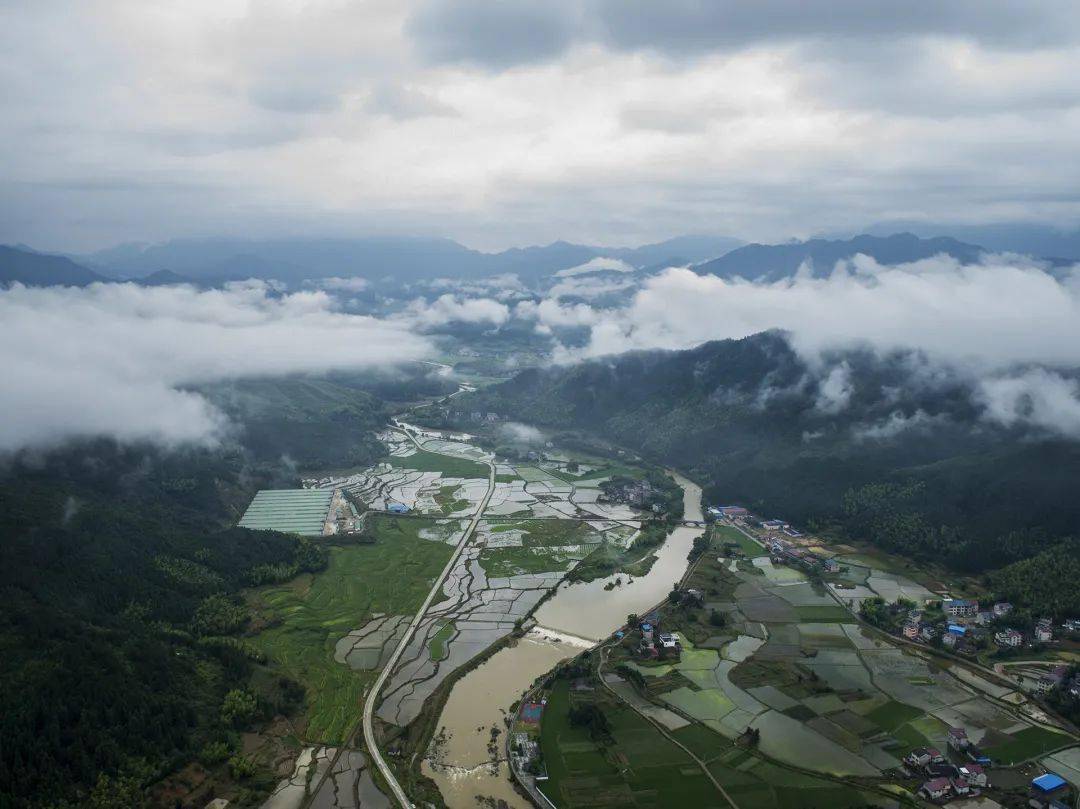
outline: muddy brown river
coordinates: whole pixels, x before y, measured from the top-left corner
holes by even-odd
[[[435,781],[450,809],[470,809],[478,805],[478,795],[504,801],[511,807],[529,808],[532,804],[513,789],[504,757],[505,718],[511,705],[540,677],[560,662],[595,644],[623,625],[629,612],[641,612],[661,601],[685,572],[693,539],[703,533],[701,528],[680,527],[674,530],[656,552],[657,559],[648,574],[628,583],[624,574],[621,585],[606,591],[604,586],[618,577],[614,576],[586,583],[560,585],[556,593],[534,614],[538,626],[513,646],[499,651],[491,659],[462,678],[453,689],[441,715],[439,737],[422,766],[423,772]],[[700,487],[680,475],[671,473],[684,491],[684,515],[687,520],[701,520]],[[499,730],[493,744],[492,728]]]

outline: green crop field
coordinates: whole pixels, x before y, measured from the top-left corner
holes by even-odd
[[[417,609],[454,549],[447,544],[420,539],[417,532],[428,525],[427,521],[380,518],[373,521],[377,542],[371,545],[355,545],[331,548],[328,569],[313,576],[307,574],[289,583],[259,589],[250,595],[260,609],[281,622],[255,635],[250,641],[307,688],[307,740],[336,744],[341,743],[359,715],[361,696],[366,685],[375,678],[375,672],[355,671],[334,660],[335,643],[348,632],[362,626],[374,613],[409,614]]]
[[[534,549],[527,547],[501,547],[485,549],[480,556],[480,565],[489,577],[500,578],[523,574],[551,572],[563,572],[567,570],[572,560],[568,554],[559,552],[559,549]]]
[[[607,741],[592,740],[587,729],[572,727],[568,717],[571,698],[566,680],[557,683],[548,700],[541,728],[541,744],[550,779],[541,787],[560,809],[582,806],[634,807],[681,806],[721,807],[725,802],[714,786],[686,753],[661,735],[651,724],[627,707],[596,692],[587,698],[597,700],[610,725],[611,737]]]
[[[489,467],[485,464],[464,458],[459,458],[447,456],[418,449],[414,454],[402,457],[392,456],[385,459],[392,467],[428,472],[441,472],[444,477],[457,478],[478,478],[487,479],[489,475]]]
[[[713,531],[718,547],[728,542],[736,542],[744,554],[751,558],[768,555],[761,545],[757,543],[735,528],[725,525],[714,525]]]
[[[1016,733],[1011,734],[1011,740],[984,750],[995,762],[1006,765],[1017,763],[1033,758],[1070,743],[1070,737],[1038,727],[1032,726]]]
[[[923,715],[924,711],[893,700],[890,700],[866,714],[866,718],[888,732],[894,731],[903,725]]]
[[[443,624],[429,642],[428,646],[430,659],[434,661],[440,661],[445,659],[448,655],[447,644],[455,630],[454,622],[448,622]]]

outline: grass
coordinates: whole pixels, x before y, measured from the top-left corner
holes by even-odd
[[[700,758],[707,762],[732,749],[732,743],[724,737],[703,725],[694,723],[687,725],[672,732],[673,736]]]
[[[459,512],[470,507],[471,503],[468,499],[455,498],[454,493],[459,489],[457,485],[440,487],[439,491],[434,498],[436,503],[443,514],[450,514]]]
[[[552,572],[562,572],[566,570],[571,560],[568,554],[560,553],[555,549],[539,550],[526,547],[502,547],[484,549],[478,561],[489,578],[500,578],[524,574]]]
[[[418,449],[414,454],[402,457],[394,456],[386,458],[387,463],[396,468],[401,468],[427,472],[441,472],[445,477],[456,478],[481,478],[486,480],[489,475],[489,467],[485,464],[464,458],[451,457]]]
[[[598,539],[587,523],[575,520],[525,520],[515,526],[526,533],[522,540],[525,546],[534,547],[552,547],[583,544]]]
[[[865,718],[877,725],[884,730],[891,733],[900,727],[923,715],[924,711],[894,700],[890,700],[866,714]]]
[[[984,750],[987,755],[997,763],[1006,765],[1017,763],[1040,756],[1049,751],[1067,744],[1071,741],[1070,737],[1038,727],[1033,726],[1011,735],[1011,740]]]
[[[306,716],[308,723],[305,740],[340,744],[358,716],[364,688],[375,678],[375,672],[355,671],[333,659],[336,642],[353,629],[363,626],[373,613],[410,614],[417,609],[454,549],[447,544],[420,539],[417,533],[429,523],[423,520],[399,520],[381,517],[372,521],[377,540],[375,544],[331,547],[328,569],[314,576],[306,575],[286,584],[266,587],[250,593],[259,611],[281,621],[251,637],[250,642],[278,664],[285,674],[302,683],[307,691]]]
[[[768,555],[761,545],[757,543],[738,530],[730,526],[713,524],[714,545],[722,547],[724,543],[732,542],[737,543],[744,554],[751,558]]]
[[[455,630],[454,622],[448,622],[443,624],[429,642],[428,647],[430,659],[433,661],[443,661],[448,655],[447,644]]]

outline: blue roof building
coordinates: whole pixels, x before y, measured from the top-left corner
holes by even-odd
[[[409,510],[409,508],[403,504],[397,503],[392,504],[388,505],[387,509],[390,513],[401,514],[407,513]]]
[[[966,634],[966,627],[962,625],[950,624],[948,627],[948,632],[959,635],[963,635]]]
[[[1052,773],[1047,773],[1032,780],[1031,785],[1033,789],[1044,794],[1048,794],[1056,791],[1066,786],[1067,782],[1059,775]]]

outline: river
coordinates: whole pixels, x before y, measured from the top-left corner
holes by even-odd
[[[446,731],[436,745],[437,754],[422,763],[422,771],[436,782],[448,806],[454,809],[478,806],[478,795],[505,801],[508,806],[528,809],[532,804],[512,789],[502,743],[509,706],[539,677],[551,670],[557,663],[602,640],[624,624],[629,613],[644,611],[661,601],[685,572],[693,539],[703,533],[701,528],[677,527],[656,552],[657,559],[648,573],[628,583],[624,573],[621,585],[605,591],[604,586],[618,577],[613,576],[587,583],[561,584],[554,595],[534,614],[538,626],[512,647],[504,648],[459,681],[452,690],[438,723]],[[685,520],[702,520],[700,487],[676,473],[670,472],[683,489]],[[494,765],[489,750],[493,728],[499,731],[496,746],[499,763]]]

